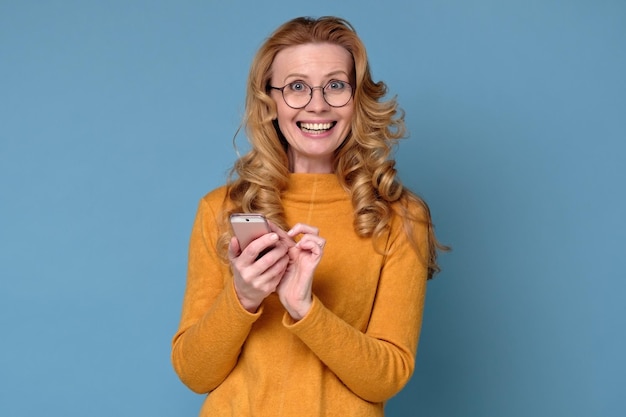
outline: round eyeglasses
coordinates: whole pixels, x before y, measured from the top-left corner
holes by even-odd
[[[306,107],[312,99],[314,89],[321,89],[323,97],[326,103],[332,107],[342,107],[346,105],[352,97],[352,87],[350,83],[343,81],[335,80],[331,80],[324,86],[320,86],[312,87],[302,81],[295,81],[282,87],[269,86],[269,88],[281,91],[284,100],[287,105],[294,109],[300,109]]]

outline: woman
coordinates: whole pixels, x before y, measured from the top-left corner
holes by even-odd
[[[437,270],[436,257],[437,244],[426,204],[400,184],[390,156],[394,143],[406,133],[395,100],[382,101],[387,86],[372,81],[364,47],[348,21],[326,16],[320,19],[298,18],[284,24],[262,45],[252,64],[248,82],[245,121],[252,150],[235,162],[233,180],[202,198],[191,235],[187,284],[180,326],[173,340],[172,362],[181,380],[195,392],[209,394],[202,408],[201,416],[383,416],[384,402],[399,391],[413,373],[427,280]],[[271,221],[271,230],[242,249],[227,224],[231,212],[260,212]]]

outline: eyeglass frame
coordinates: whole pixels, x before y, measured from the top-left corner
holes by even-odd
[[[280,91],[282,96],[283,100],[287,106],[293,109],[302,109],[309,105],[312,100],[313,96],[313,91],[316,89],[321,89],[323,101],[333,108],[338,108],[345,107],[350,101],[353,97],[354,93],[354,88],[351,83],[346,81],[340,80],[330,80],[323,86],[309,86],[306,82],[302,81],[295,81],[287,84],[282,87],[277,87],[269,85],[268,84],[268,88]],[[309,98],[306,104],[299,107],[294,107],[289,104],[285,98],[284,93],[284,89],[295,83],[300,83],[305,85],[310,89]],[[340,82],[346,84],[350,87],[350,96],[346,102],[346,103],[340,106],[336,106],[329,103],[326,98],[325,89],[327,87],[334,82]]]

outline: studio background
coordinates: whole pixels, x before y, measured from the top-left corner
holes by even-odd
[[[385,81],[404,109],[410,137],[401,143],[396,159],[403,182],[429,202],[439,238],[455,250],[440,257],[443,272],[429,283],[422,334],[414,379],[387,406],[387,416],[483,416],[624,416],[626,387],[625,278],[626,3],[617,0],[411,1],[226,2],[222,1],[0,1],[0,416],[197,416],[202,399],[180,384],[170,365],[170,342],[178,323],[185,281],[188,238],[198,201],[205,193],[223,183],[236,154],[231,143],[242,113],[248,65],[261,42],[279,24],[297,15],[340,15],[352,22],[368,48],[374,79]],[[245,137],[238,135],[238,145],[245,150]]]

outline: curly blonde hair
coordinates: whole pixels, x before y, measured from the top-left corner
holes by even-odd
[[[352,56],[354,65],[350,81],[354,88],[354,112],[351,124],[351,132],[337,151],[333,163],[334,171],[343,187],[350,193],[354,209],[354,229],[359,236],[372,238],[374,242],[388,229],[394,214],[402,217],[407,235],[418,253],[428,265],[430,279],[439,269],[436,261],[438,249],[446,249],[436,241],[428,207],[424,201],[404,187],[398,179],[394,161],[390,156],[399,139],[405,136],[404,113],[399,109],[395,98],[383,102],[388,87],[381,81],[372,81],[366,50],[351,24],[344,19],[327,16],[316,19],[301,17],[288,21],[277,29],[264,43],[258,51],[252,63],[248,79],[245,113],[243,123],[252,149],[236,161],[229,176],[226,206],[221,221],[225,231],[228,217],[232,212],[259,212],[278,225],[288,230],[280,195],[288,186],[289,176],[288,145],[278,128],[276,106],[269,94],[272,64],[277,53],[288,47],[310,43],[330,43],[344,47]],[[426,224],[428,228],[428,253],[420,253],[414,236],[415,222]],[[230,234],[227,230],[219,239],[220,252],[225,256]]]

